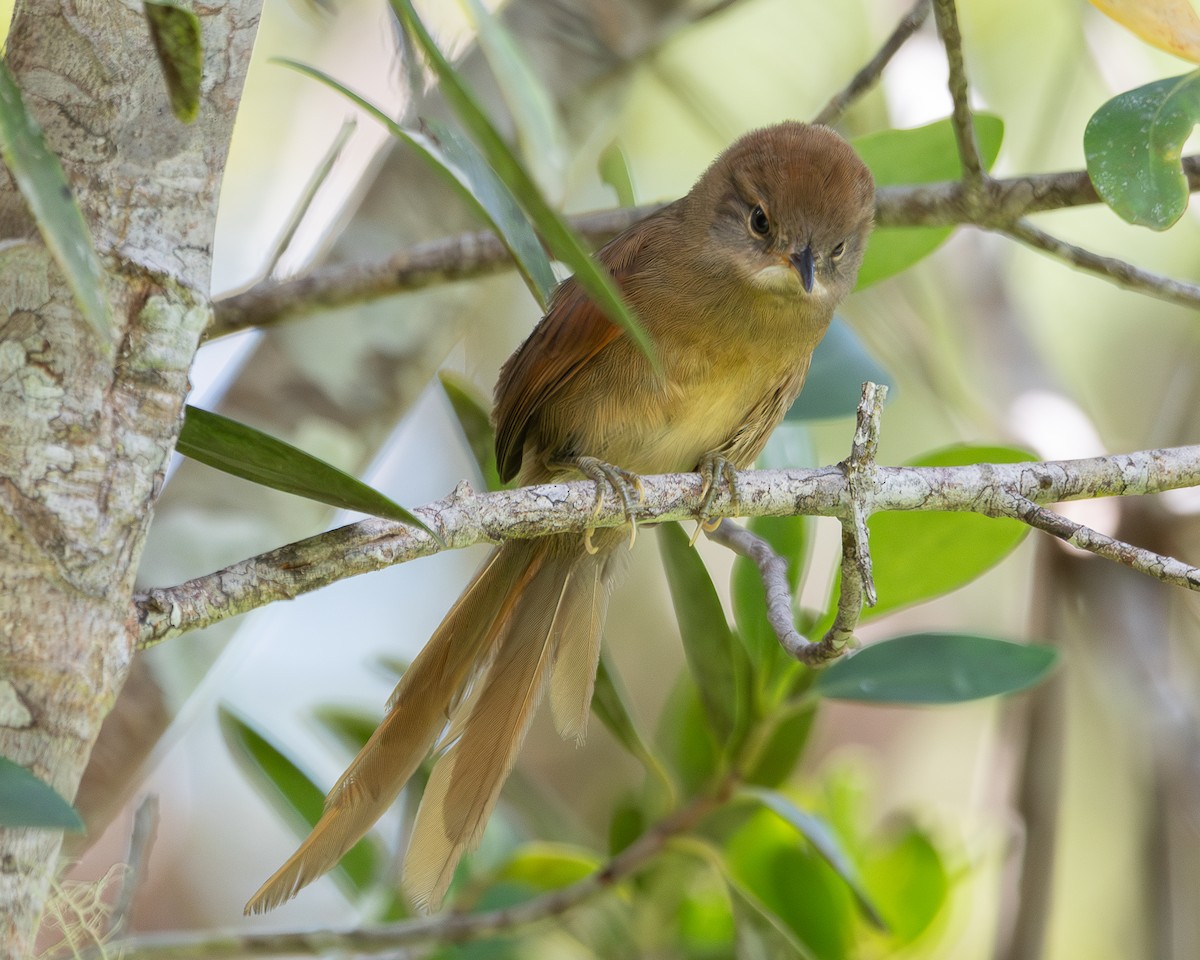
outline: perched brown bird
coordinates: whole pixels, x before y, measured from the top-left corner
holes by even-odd
[[[546,316],[502,369],[494,398],[497,456],[501,477],[533,485],[582,474],[621,487],[629,475],[701,470],[711,486],[730,468],[750,467],[803,384],[814,348],[826,331],[835,307],[853,287],[873,218],[874,184],[866,166],[842,138],[826,127],[787,123],[746,134],[717,158],[686,196],[633,226],[598,252],[654,343],[663,372],[568,279],[555,291]],[[608,528],[587,539],[568,534],[506,543],[493,552],[396,687],[383,722],[328,794],[324,815],[300,848],[251,898],[246,912],[270,910],[329,869],[382,815],[435,744],[442,750],[421,803],[405,861],[405,885],[421,907],[439,906],[461,855],[478,842],[546,687],[557,727],[564,737],[582,738],[586,727],[610,586],[621,563],[623,531]]]

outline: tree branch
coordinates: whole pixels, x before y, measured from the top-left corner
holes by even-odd
[[[423,944],[461,943],[522,927],[560,914],[614,886],[643,868],[671,838],[690,830],[727,800],[734,786],[732,779],[725,779],[714,792],[696,798],[654,826],[597,871],[571,885],[514,906],[478,913],[450,913],[383,926],[345,931],[318,931],[306,933],[248,934],[238,932],[210,935],[172,935],[141,938],[109,946],[125,960],[212,960],[223,957],[344,954],[366,955],[392,953]]]
[[[143,648],[281,599],[289,599],[339,580],[438,552],[438,546],[428,534],[387,520],[367,519],[279,548],[174,587],[150,589],[136,596],[131,614],[139,624],[139,641]],[[871,483],[861,491],[866,510],[946,510],[1008,515],[1010,498],[1017,495],[1038,504],[1106,496],[1145,494],[1200,484],[1200,445],[1080,460],[942,467],[876,467]],[[591,481],[575,481],[477,495],[463,482],[450,497],[413,511],[454,549],[476,544],[618,525],[625,523],[624,508],[605,484],[600,514],[592,516],[596,487]],[[748,471],[737,475],[738,506],[732,505],[727,490],[719,492],[708,509],[710,517],[788,515],[851,516],[852,502],[847,477],[838,466],[815,469]],[[644,477],[645,499],[638,516],[646,522],[694,519],[701,500],[702,480],[698,473]]]
[[[953,123],[960,160],[963,170],[963,181],[967,199],[973,209],[979,209],[983,199],[987,176],[980,153],[970,110],[968,81],[966,77],[962,43],[954,0],[934,0],[934,11],[939,33],[945,48],[949,71],[948,82],[953,104]]]
[[[883,70],[902,46],[924,23],[930,11],[930,0],[918,0],[910,11],[900,22],[876,54],[863,68],[858,71],[845,88],[831,98],[814,119],[812,123],[830,125],[837,121],[851,103],[860,97],[877,82]]]

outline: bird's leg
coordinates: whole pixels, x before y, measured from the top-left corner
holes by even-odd
[[[575,456],[555,466],[569,466],[597,484],[592,518],[597,518],[603,505],[604,491],[603,485],[607,484],[621,501],[626,521],[630,527],[630,548],[636,540],[638,505],[645,499],[644,489],[640,476],[597,458],[588,456]],[[598,551],[591,541],[595,529],[593,525],[585,531],[584,540],[585,547],[591,555]]]
[[[721,518],[712,519],[708,515],[713,500],[718,492],[719,485],[722,481],[729,491],[732,504],[736,508],[738,501],[735,464],[719,451],[711,451],[702,458],[697,467],[697,471],[703,479],[701,499],[697,514],[698,525],[690,540],[690,545],[694,545],[701,531],[710,532],[720,524]]]

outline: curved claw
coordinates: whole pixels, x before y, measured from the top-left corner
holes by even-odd
[[[630,526],[630,545],[631,549],[636,539],[637,525],[636,517],[638,504],[645,500],[644,487],[640,476],[594,457],[581,456],[569,460],[569,465],[597,484],[592,519],[598,517],[603,505],[604,493],[603,484],[607,484],[621,502],[626,521]],[[595,531],[594,525],[585,531],[584,540],[585,549],[591,554],[599,552],[591,540]]]

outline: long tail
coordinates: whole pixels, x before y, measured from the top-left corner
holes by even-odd
[[[384,720],[328,794],[322,816],[300,848],[262,886],[245,906],[246,914],[272,910],[333,867],[387,810],[452,719],[446,742],[454,744],[436,764],[420,808],[406,862],[406,883],[417,902],[432,908],[440,903],[460,856],[478,841],[543,691],[548,670],[554,662],[554,714],[563,735],[582,737],[590,702],[612,561],[612,549],[590,557],[577,536],[507,543],[492,554],[397,685]]]

